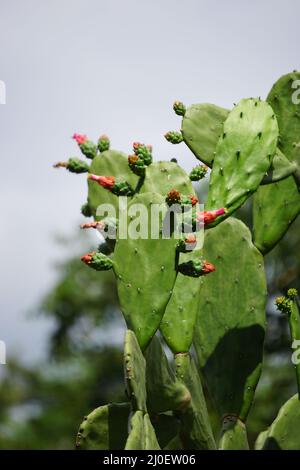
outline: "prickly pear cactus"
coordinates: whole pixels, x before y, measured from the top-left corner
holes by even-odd
[[[78,449],[174,450],[179,449],[216,450],[248,450],[246,422],[262,367],[263,344],[266,324],[265,311],[267,296],[263,257],[277,243],[300,212],[300,143],[300,107],[296,85],[300,86],[300,72],[295,72],[278,79],[265,102],[258,99],[244,99],[230,111],[210,104],[193,105],[187,108],[180,102],[174,102],[174,111],[183,118],[181,131],[168,132],[164,137],[173,144],[185,142],[197,158],[207,165],[197,165],[188,175],[176,162],[153,162],[151,146],[134,142],[132,156],[111,150],[107,136],[101,136],[96,144],[80,133],[73,136],[88,163],[75,157],[53,166],[66,168],[71,173],[88,173],[88,200],[81,210],[83,215],[95,218],[80,227],[98,229],[107,239],[99,248],[81,257],[84,263],[97,271],[114,270],[120,305],[127,324],[124,351],[124,382],[129,403],[103,405],[97,408],[84,419],[80,427],[76,443]],[[255,449],[299,449],[300,404],[298,394],[283,406],[273,424],[257,438]],[[293,343],[300,340],[300,322],[297,293],[291,288],[285,297],[277,298],[277,306],[288,318]],[[248,228],[238,219],[230,217],[254,192],[254,245]],[[203,390],[203,379],[220,418],[221,434],[216,444]],[[192,182],[200,182],[208,173],[208,167],[212,168],[205,212],[201,209]],[[96,213],[100,204],[109,204],[117,213]],[[300,392],[300,367],[296,365],[296,378]],[[165,350],[168,346],[173,354],[173,361]],[[198,359],[197,364],[193,357],[193,345]]]

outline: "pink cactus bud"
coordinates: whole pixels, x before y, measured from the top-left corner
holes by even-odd
[[[140,142],[134,142],[133,145],[133,149],[136,150],[142,145]]]
[[[198,198],[196,196],[192,195],[189,196],[192,206],[195,206],[198,202]]]
[[[88,179],[95,181],[101,186],[104,188],[108,189],[112,189],[115,183],[115,177],[113,176],[100,176],[93,174],[89,174],[88,177]]]
[[[186,244],[195,244],[196,242],[196,236],[192,234],[191,234],[187,236],[184,241],[185,241]]]
[[[214,222],[218,216],[222,215],[226,213],[226,209],[225,208],[221,208],[216,210],[211,211],[207,211],[199,212],[197,215],[197,221],[200,222],[204,222],[204,225],[208,225]]]
[[[91,252],[86,254],[81,257],[81,261],[88,265],[92,262],[93,254],[94,256],[95,252]]]
[[[206,261],[204,261],[202,266],[202,270],[204,274],[207,274],[215,271],[216,269],[214,265],[213,264]]]
[[[88,140],[87,136],[86,135],[74,133],[75,134],[71,137],[76,141],[78,145],[81,145]]]
[[[99,228],[100,230],[105,227],[103,226],[105,225],[103,221],[92,221],[94,222],[85,223],[80,226],[83,229],[88,229],[93,228],[95,229]]]

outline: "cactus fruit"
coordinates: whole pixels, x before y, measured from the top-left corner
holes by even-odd
[[[119,299],[122,311],[128,325],[136,334],[140,347],[144,350],[158,328],[171,295],[177,272],[175,263],[176,241],[175,237],[163,238],[162,232],[163,222],[167,214],[167,206],[164,201],[164,197],[155,193],[142,193],[135,195],[128,207],[128,215],[135,204],[142,204],[147,211],[148,220],[146,224],[147,234],[151,234],[151,207],[156,203],[161,209],[161,219],[157,237],[145,239],[141,238],[135,239],[129,237],[122,239],[119,234],[116,244],[114,255],[114,269],[116,274]],[[131,220],[129,215],[127,222],[129,229]],[[154,258],[158,261],[153,263]]]
[[[248,197],[256,190],[270,166],[276,149],[278,137],[278,125],[273,110],[267,103],[253,98],[241,100],[230,113],[224,124],[223,133],[218,142],[210,180],[209,190],[206,208],[210,210],[219,207],[226,207],[227,213],[219,221],[228,216],[245,202]]]
[[[183,140],[183,138],[181,132],[175,131],[170,131],[165,134],[165,136],[166,140],[171,143],[174,144],[178,144],[182,142]]]
[[[79,173],[84,173],[89,171],[89,165],[85,162],[77,158],[71,158],[66,162],[59,162],[53,165],[55,169],[56,168],[65,168],[71,172],[74,173],[81,174]]]
[[[130,403],[117,404],[113,403],[107,405],[101,406],[92,411],[88,416],[86,416],[79,429],[76,440],[76,448],[80,450],[119,450],[124,449],[128,433],[128,421],[130,413]]]
[[[99,152],[101,153],[105,151],[109,150],[110,146],[110,141],[108,137],[109,136],[103,135],[101,136],[100,136],[98,140],[98,144],[97,144]]]
[[[86,157],[90,159],[94,159],[96,157],[97,153],[97,147],[92,141],[88,139],[86,135],[79,134],[75,133],[73,136],[73,138],[77,143],[81,151]]]
[[[223,132],[223,125],[229,113],[229,111],[223,108],[210,104],[198,104],[188,107],[182,120],[182,134],[184,141],[196,157],[196,158],[210,167],[212,166],[218,141]]]
[[[300,425],[300,404],[298,395],[295,395],[287,401],[281,408],[276,418],[264,436],[264,441],[262,450],[300,450],[300,433],[298,432]]]
[[[113,150],[107,150],[100,154],[93,160],[89,170],[91,174],[100,176],[103,175],[109,175],[117,178],[122,174],[123,181],[127,181],[131,188],[135,188],[139,178],[129,169],[128,164],[127,156],[120,152]],[[93,216],[96,217],[97,208],[101,204],[110,204],[118,211],[119,205],[118,196],[95,182],[88,179],[88,203],[91,209]],[[104,215],[101,217],[105,217],[105,213]]]
[[[93,253],[88,253],[83,256],[82,256],[81,260],[90,267],[98,271],[105,271],[110,269],[113,267],[113,263],[111,259],[107,256],[102,253],[98,252],[91,252]]]
[[[208,169],[209,168],[205,165],[198,165],[192,169],[189,175],[191,181],[199,181],[205,177],[207,173]]]
[[[260,376],[262,361],[265,324],[266,286],[263,257],[252,244],[249,230],[240,220],[230,218],[208,231],[205,238],[203,252],[217,267],[216,272],[212,275],[201,279],[199,311],[195,329],[194,344],[200,365],[212,397],[221,416],[234,415],[245,421],[252,402],[256,386]]]

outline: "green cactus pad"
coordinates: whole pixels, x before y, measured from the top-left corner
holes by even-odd
[[[267,98],[267,100],[273,109],[277,118],[280,134],[279,147],[290,161],[295,161],[300,167],[300,108],[299,91],[297,99],[296,93],[297,85],[296,81],[300,79],[300,72],[293,72],[281,77],[273,86]]]
[[[125,450],[160,450],[160,448],[156,438],[155,432],[150,420],[148,414],[144,414],[140,411],[136,411],[132,417],[131,422],[131,429],[126,443]]]
[[[129,403],[116,404],[112,403],[107,405],[101,406],[92,411],[84,420],[80,426],[76,441],[76,448],[80,450],[120,450],[124,449],[128,433],[128,421],[131,408]]]
[[[160,326],[160,330],[166,342],[174,354],[181,352],[188,352],[191,346],[193,340],[194,328],[198,311],[200,279],[186,276],[182,273],[178,273],[171,298],[168,304]],[[200,255],[199,250],[180,255],[180,263],[192,260],[199,259]]]
[[[253,237],[255,246],[265,255],[279,242],[300,212],[300,197],[293,177],[289,177],[281,181],[265,186],[259,188],[255,194],[253,200]]]
[[[140,238],[136,239],[129,237],[125,239],[120,238],[122,235],[119,228],[114,255],[114,268],[117,278],[118,292],[121,308],[128,326],[136,335],[141,348],[145,348],[155,333],[159,326],[167,304],[170,298],[176,277],[176,238],[163,238],[162,233],[157,233],[157,239],[151,237],[147,239]],[[153,227],[151,223],[151,207],[155,204],[161,205],[162,211],[162,218],[158,227],[162,231],[163,221],[167,215],[167,207],[164,201],[164,197],[155,193],[145,193],[136,195],[128,206],[128,226],[130,230],[130,224],[137,221],[130,219],[130,211],[134,209],[133,204],[142,204],[148,214],[148,235]]]
[[[290,162],[281,151],[278,147],[273,159],[271,166],[261,183],[263,185],[268,184],[279,181],[286,178],[294,173],[297,167],[296,162]]]
[[[145,178],[140,190],[140,193],[151,192],[156,192],[163,195],[167,195],[170,190],[175,189],[184,194],[194,194],[194,190],[188,175],[186,173],[179,165],[174,162],[160,161],[152,164],[145,170]]]
[[[293,100],[293,95],[296,91],[293,87],[293,83],[300,78],[300,72],[293,72],[283,76],[273,86],[267,98],[268,103],[272,106],[278,121],[280,137],[278,145],[288,160],[297,166],[296,175],[296,180],[292,177],[278,183],[267,188],[259,188],[259,191],[255,194],[253,207],[254,235],[255,244],[261,249],[264,254],[271,250],[285,234],[291,224],[296,218],[300,212],[299,174],[300,168],[300,103]]]
[[[249,411],[260,375],[262,363],[265,322],[266,286],[263,257],[252,244],[249,230],[242,222],[231,217],[206,233],[204,244],[204,256],[216,265],[216,272],[201,279],[199,312],[195,329],[194,344],[201,368],[207,382],[210,393],[221,416],[228,415],[236,415],[244,422]]]
[[[124,371],[128,397],[130,398],[134,410],[147,411],[146,402],[146,378],[145,374],[146,362],[144,357],[141,351],[135,335],[132,330],[127,330],[125,335],[124,358]]]
[[[213,162],[218,141],[223,132],[223,125],[229,113],[229,111],[223,108],[210,104],[203,103],[205,104],[196,104],[188,107],[182,121],[182,135],[185,143],[199,160],[211,167]]]
[[[190,393],[183,383],[176,379],[174,370],[170,366],[160,340],[157,336],[154,336],[145,352],[146,364],[147,408],[153,413],[160,413],[165,411],[182,409],[186,407],[190,400]]]
[[[183,448],[179,438],[180,428],[180,421],[173,416],[162,413],[157,415],[153,416],[152,420],[152,424],[154,428],[157,439],[161,449],[175,450]]]
[[[121,152],[113,150],[107,150],[98,155],[94,158],[90,167],[90,173],[97,175],[112,176],[118,177],[120,176],[129,183],[132,188],[136,187],[139,178],[129,169],[128,164],[127,156]],[[101,204],[111,204],[118,211],[119,203],[118,196],[109,191],[93,181],[88,180],[88,203],[94,217],[96,216],[97,207]],[[101,217],[97,217],[98,220]]]
[[[276,418],[269,428],[263,445],[262,450],[300,450],[300,434],[298,431],[300,427],[300,402],[297,394],[295,395],[287,401],[281,408]]]
[[[182,423],[181,430],[181,437],[188,449],[211,450],[216,449],[214,438],[212,432],[201,383],[195,363],[188,353],[183,354],[178,354],[175,356],[176,374],[177,378],[184,383],[189,390],[191,395],[191,400],[187,406],[178,415]]]
[[[223,134],[219,140],[216,149],[216,154],[211,174],[206,210],[224,207],[228,209],[226,215],[220,217],[216,223],[227,217],[234,211],[256,190],[270,166],[276,150],[278,135],[278,125],[272,108],[265,102],[252,98],[241,100],[230,113],[224,124]]]
[[[264,431],[260,432],[255,442],[254,449],[257,450],[262,450],[263,447],[268,434],[268,430],[270,429],[268,429]]]
[[[229,416],[224,418],[223,423],[219,445],[219,450],[249,450],[249,446],[247,438],[247,434],[245,424],[234,416]]]

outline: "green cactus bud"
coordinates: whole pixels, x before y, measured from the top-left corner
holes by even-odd
[[[86,264],[92,268],[98,271],[105,271],[110,269],[113,267],[113,263],[111,259],[107,256],[102,253],[94,252],[82,256],[81,260]]]
[[[178,101],[175,101],[173,105],[173,109],[177,115],[182,116],[184,116],[186,111],[186,107],[185,106],[182,102]]]
[[[77,158],[71,158],[66,162],[59,162],[53,165],[55,169],[56,168],[65,168],[71,172],[74,173],[81,174],[79,173],[84,173],[89,171],[89,165],[83,161]]]
[[[92,212],[90,207],[87,201],[86,203],[81,206],[81,211],[82,215],[86,217],[90,217],[92,216]]]
[[[109,150],[110,146],[110,142],[109,138],[105,135],[103,135],[99,137],[98,142],[98,149],[101,154],[103,152]]]
[[[278,310],[285,314],[290,314],[291,312],[292,305],[291,301],[283,296],[281,296],[276,298],[275,303]]]
[[[175,131],[170,131],[165,134],[165,136],[166,140],[171,143],[174,144],[178,144],[182,142],[183,140],[183,138],[181,132]]]
[[[209,168],[205,165],[198,165],[192,169],[189,175],[191,181],[198,181],[202,179],[206,176],[208,169]]]
[[[293,288],[290,288],[287,292],[287,296],[292,300],[297,297],[298,294],[297,289]]]

